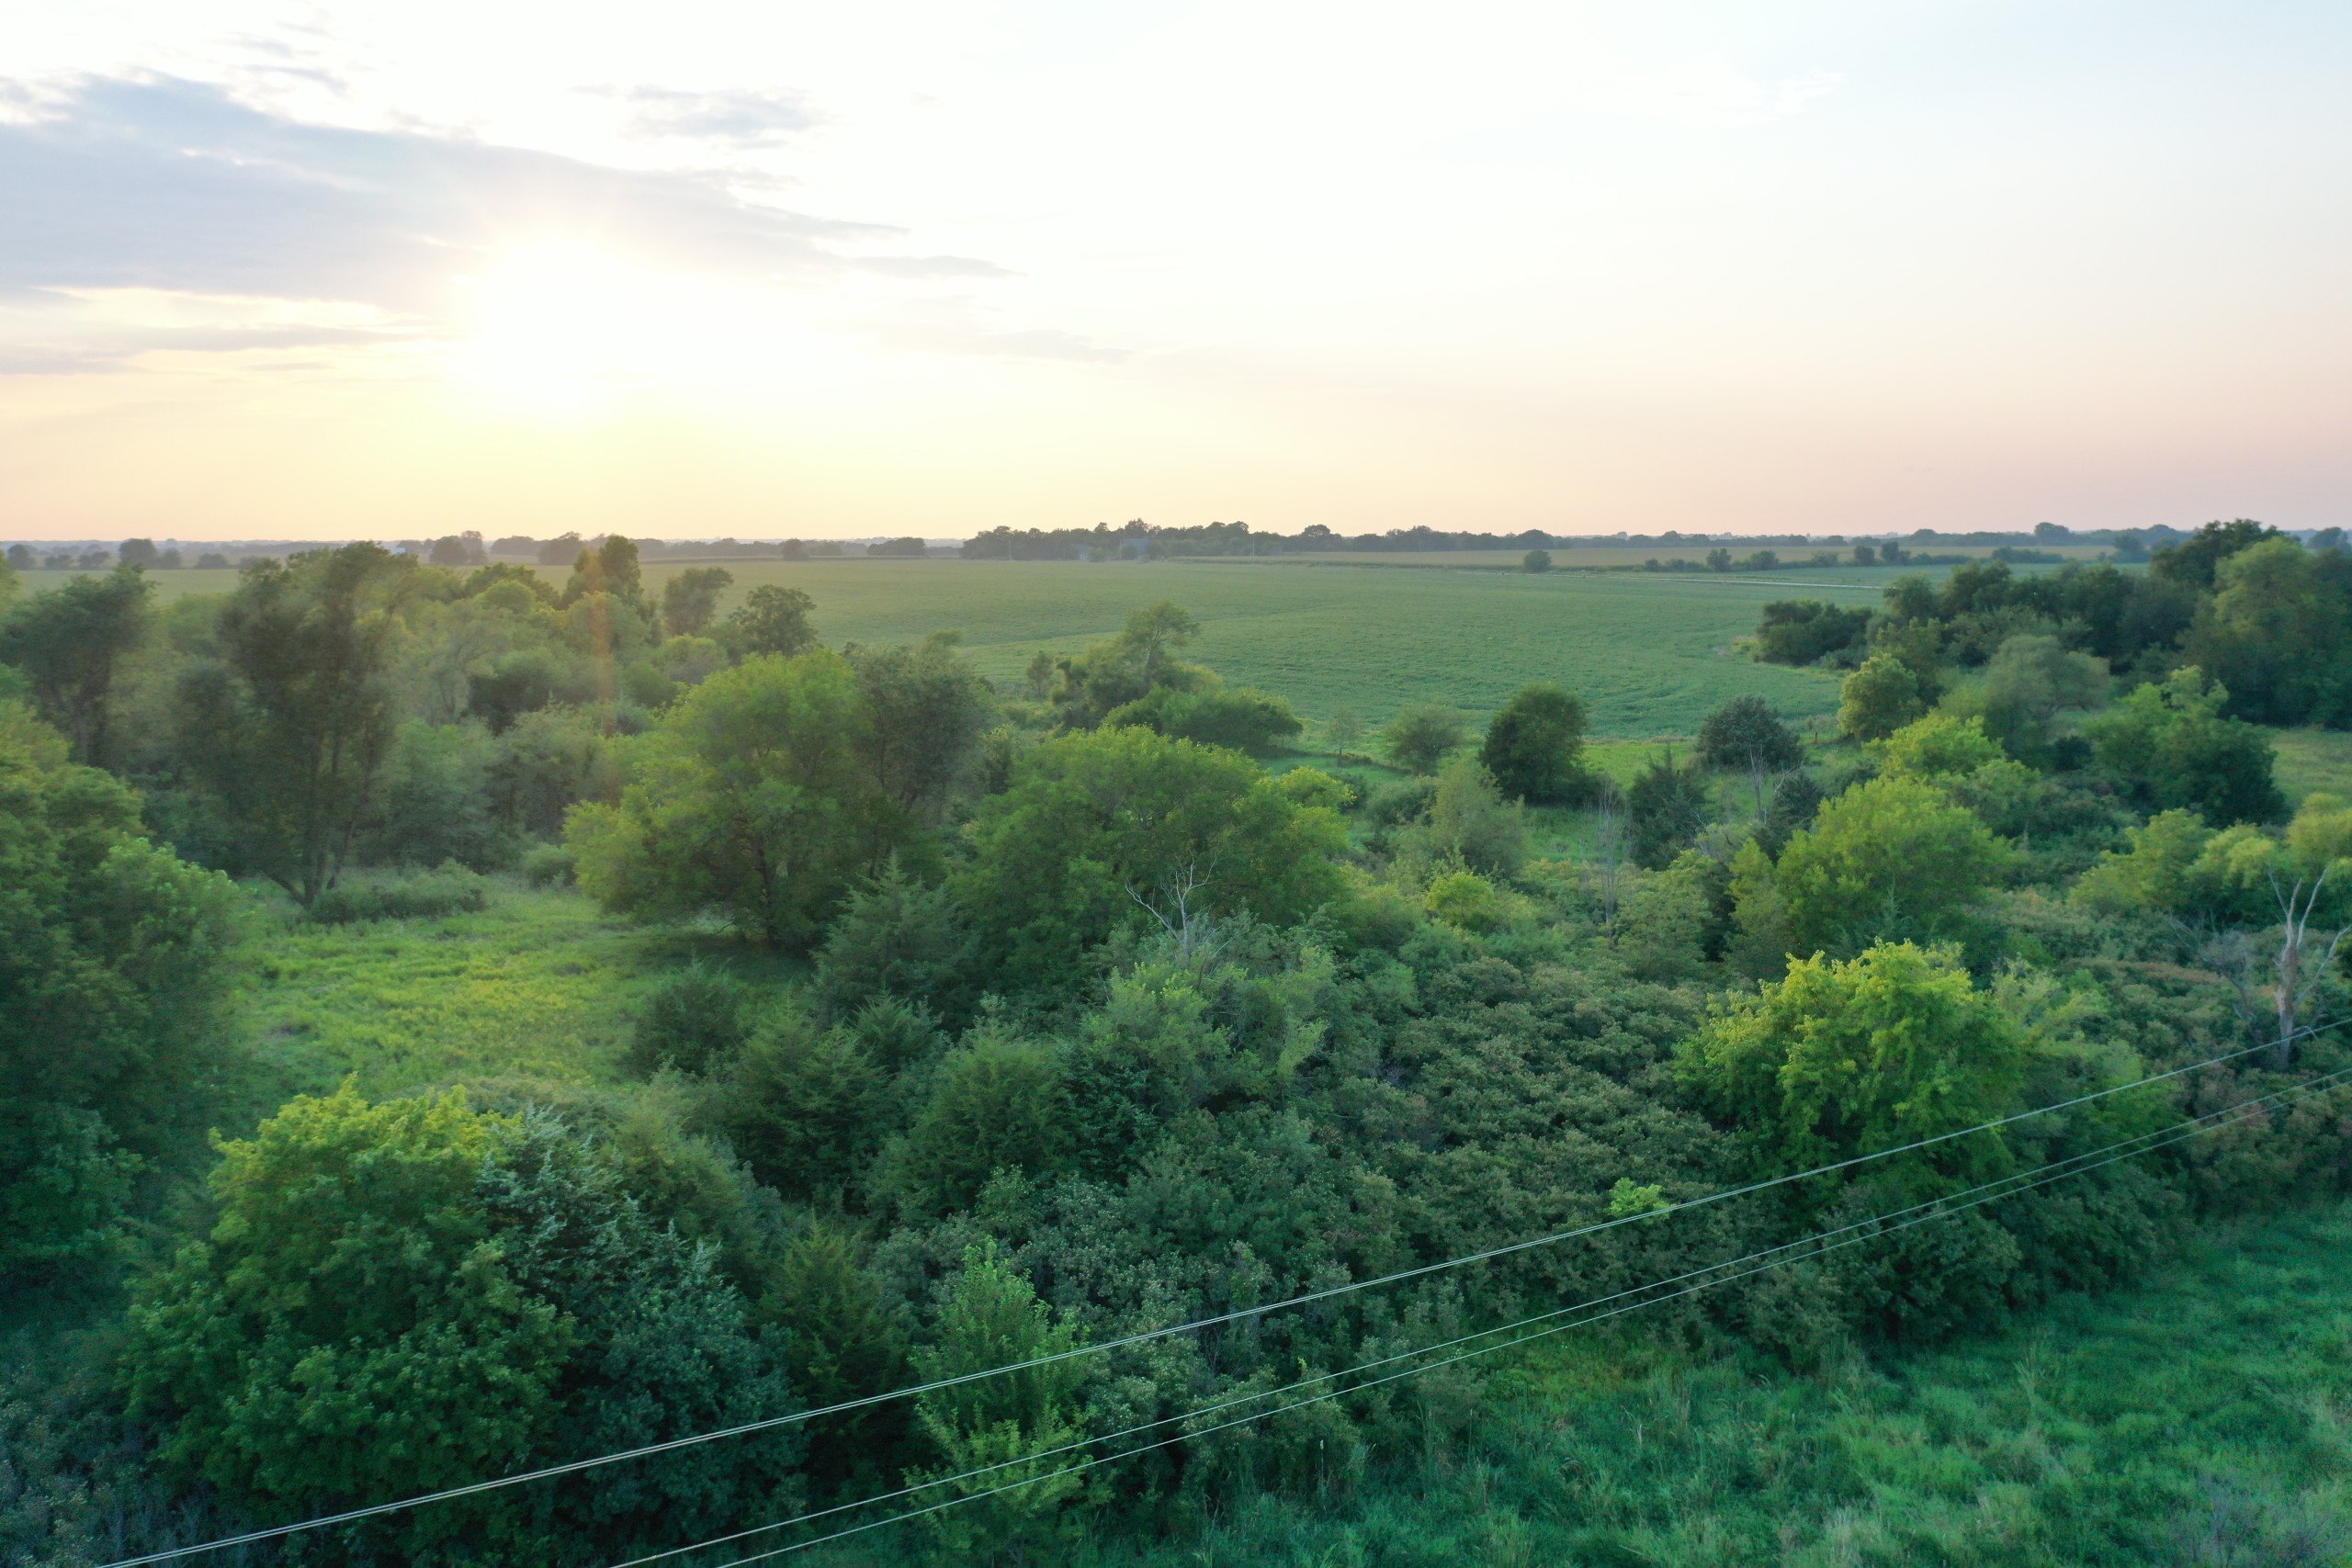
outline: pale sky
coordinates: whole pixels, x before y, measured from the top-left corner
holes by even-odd
[[[2293,528],[2352,523],[2352,6],[1976,0],[1515,5],[587,3],[277,6],[262,0],[16,0],[0,28],[0,537],[408,537],[458,530],[822,536],[1242,518],[1261,528],[1819,532],[2195,523],[2244,514]]]

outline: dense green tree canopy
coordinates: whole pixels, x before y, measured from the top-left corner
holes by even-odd
[[[1884,1149],[1989,1121],[2013,1109],[2028,1061],[2025,1036],[1992,997],[1978,989],[1955,954],[1904,943],[1873,945],[1848,961],[1817,956],[1792,960],[1784,977],[1725,1006],[1691,1039],[1680,1068],[1721,1121],[1742,1131],[1771,1169],[1795,1169]],[[1925,1168],[1997,1171],[2007,1155],[1998,1132],[1976,1135],[1919,1160]]]
[[[1563,804],[1582,800],[1592,785],[1579,758],[1588,717],[1582,701],[1557,686],[1532,685],[1519,690],[1490,722],[1478,757],[1498,786],[1512,797],[1540,804]]]
[[[1248,911],[1280,923],[1297,919],[1336,895],[1345,829],[1329,809],[1300,806],[1245,757],[1131,728],[1046,740],[1022,760],[1011,789],[983,801],[969,829],[970,857],[951,882],[1000,975],[1022,984],[1053,986],[1074,980],[1071,958],[1119,929],[1165,925],[1180,931],[1207,916]]]
[[[100,1262],[141,1168],[188,1152],[227,1056],[223,1037],[231,977],[225,965],[235,936],[232,893],[225,878],[187,865],[146,840],[134,795],[105,773],[66,762],[64,741],[17,705],[0,702],[0,1277]]]
[[[281,561],[268,558],[247,565],[218,619],[221,660],[192,668],[183,683],[181,753],[216,812],[239,864],[263,873],[306,905],[334,884],[374,799],[378,778],[398,728],[397,693],[390,672],[399,605],[417,586],[413,563],[364,542]]]
[[[1842,682],[1838,719],[1841,736],[1866,740],[1881,739],[1920,716],[1928,708],[1917,677],[1908,665],[1888,654],[1874,654]]]
[[[153,618],[152,586],[141,571],[125,565],[103,576],[78,577],[11,607],[0,592],[0,664],[16,665],[27,677],[32,700],[43,716],[66,735],[75,761],[100,766],[111,760],[108,741],[119,672],[145,636]]]
[[[1973,812],[1951,803],[1946,793],[1917,779],[1884,777],[1863,783],[1821,807],[1813,826],[1792,836],[1779,861],[1775,881],[1788,912],[1792,952],[1849,954],[1883,941],[1936,938],[1960,935],[2007,861],[2007,852]]]
[[[820,649],[793,658],[760,657],[716,676],[686,694],[624,756],[628,778],[617,805],[587,804],[572,812],[567,836],[578,853],[581,886],[613,909],[657,917],[717,911],[758,941],[788,945],[807,944],[854,880],[882,858],[895,814],[877,785],[870,760],[874,718],[851,665],[838,655]]]
[[[518,1118],[481,1113],[456,1094],[368,1104],[347,1088],[330,1098],[293,1100],[248,1140],[227,1144],[210,1186],[220,1218],[145,1285],[132,1312],[124,1369],[134,1409],[164,1424],[165,1462],[276,1513],[334,1509],[508,1472],[531,1461],[650,1443],[792,1408],[793,1398],[770,1349],[750,1333],[745,1303],[715,1274],[715,1256],[650,1221],[622,1184],[620,1161],[540,1112]],[[628,1476],[565,1485],[533,1503],[513,1494],[389,1518],[364,1534],[407,1561],[471,1562],[485,1547],[568,1558],[577,1551],[673,1543],[718,1528],[782,1482],[799,1447],[788,1438],[729,1457],[698,1450],[661,1457]]]
[[[2262,821],[2278,815],[2284,805],[2272,781],[2273,746],[2256,727],[2222,715],[2229,694],[2193,665],[2174,671],[2165,682],[2143,684],[2085,727],[2099,762],[2121,776],[2143,800],[2159,809],[2190,809],[2215,822]]]

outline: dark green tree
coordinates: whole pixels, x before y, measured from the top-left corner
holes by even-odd
[[[1346,829],[1332,811],[1298,805],[1254,764],[1234,753],[1130,728],[1062,737],[1037,746],[1021,760],[1011,789],[983,800],[968,830],[971,855],[950,882],[997,975],[1018,985],[1067,987],[1080,976],[1073,957],[1122,929],[1165,929],[1185,942],[1202,940],[1211,919],[1246,910],[1278,923],[1299,919],[1339,893]]]
[[[1588,716],[1581,699],[1557,686],[1536,684],[1521,688],[1491,719],[1478,758],[1506,795],[1537,804],[1569,804],[1589,797],[1592,782],[1579,760]]]
[[[2266,541],[2284,537],[2278,529],[2250,519],[2240,518],[2227,522],[2210,522],[2186,541],[2155,551],[2148,567],[2152,576],[2184,586],[2200,594],[2213,592],[2222,562]]]
[[[1633,858],[1646,869],[1662,869],[1696,838],[1710,818],[1705,777],[1694,761],[1677,765],[1669,750],[1645,766],[1626,792],[1626,819]]]
[[[888,1392],[908,1382],[910,1344],[903,1311],[888,1300],[876,1276],[863,1265],[850,1233],[819,1220],[794,1240],[785,1256],[774,1293],[764,1304],[786,1331],[786,1357],[795,1387],[812,1406],[824,1407]],[[871,1490],[874,1478],[894,1472],[893,1458],[906,1442],[909,1413],[903,1402],[888,1401],[835,1418],[838,1437],[811,1449],[810,1469],[826,1482],[860,1481],[860,1490]]]
[[[1000,1170],[1033,1175],[1049,1173],[1066,1165],[1073,1151],[1069,1091],[1060,1050],[1052,1043],[1026,1039],[982,1024],[972,1041],[944,1057],[911,1125],[889,1156],[886,1184],[910,1212],[934,1214],[967,1208]]]
[[[593,549],[582,548],[574,561],[572,573],[561,594],[560,603],[568,606],[590,595],[602,594],[633,603],[642,598],[642,582],[639,546],[624,536],[614,534]]]
[[[913,824],[936,827],[945,819],[968,785],[983,736],[996,718],[995,702],[987,682],[956,653],[957,634],[940,632],[911,648],[864,649],[854,645],[845,651],[866,702],[871,726],[865,750],[876,789]]]
[[[717,636],[740,657],[775,656],[792,657],[817,647],[817,635],[809,618],[815,603],[804,591],[769,584],[755,587],[748,592],[743,604],[723,623]]]
[[[784,1009],[770,1015],[729,1062],[718,1088],[718,1121],[731,1145],[761,1179],[795,1200],[841,1192],[865,1174],[882,1128],[883,1074],[854,1032],[845,1029],[821,1030],[797,1009]]]
[[[2272,779],[2274,748],[2258,727],[2223,716],[2228,692],[2193,665],[2174,671],[2164,682],[2143,684],[2084,727],[2099,763],[2122,777],[2143,803],[2156,809],[2190,809],[2217,824],[2269,820],[2284,812],[2284,803]]]
[[[1712,711],[1702,722],[1697,737],[1697,756],[1708,765],[1744,773],[1753,783],[1759,818],[1766,812],[1765,780],[1801,764],[1804,755],[1803,740],[1763,697],[1748,694],[1731,698]]]
[[[398,606],[414,586],[414,567],[371,544],[360,543],[281,560],[266,558],[249,564],[218,617],[220,662],[198,667],[182,681],[180,752],[225,824],[241,862],[274,880],[305,907],[334,885],[372,803],[379,771],[392,746],[398,717],[397,694],[388,669]]]
[[[152,586],[137,568],[119,567],[103,577],[82,577],[29,597],[0,616],[0,663],[13,664],[24,671],[36,709],[68,738],[73,761],[96,766],[109,761],[108,731],[119,673],[126,659],[140,646],[153,620]]]
[[[1384,747],[1392,761],[1414,773],[1433,773],[1445,758],[1466,742],[1469,726],[1459,712],[1443,705],[1421,704],[1401,710],[1380,733]]]
[[[668,1067],[697,1076],[724,1068],[742,1047],[750,1033],[746,1015],[750,1000],[742,985],[720,970],[697,961],[664,976],[650,992],[636,1020],[628,1054],[628,1067],[645,1077]]]
[[[673,636],[700,636],[713,622],[720,595],[734,582],[732,573],[721,566],[691,567],[677,573],[662,586],[662,612],[664,627]]]
[[[235,897],[225,878],[186,865],[144,838],[136,795],[102,773],[66,762],[66,744],[19,705],[0,701],[0,1279],[22,1280],[70,1270],[96,1281],[141,1170],[161,1169],[198,1150],[213,1090],[232,1060],[224,1040]]]
[[[1207,672],[1179,659],[1177,655],[1197,638],[1200,629],[1194,618],[1172,602],[1164,600],[1133,613],[1117,637],[1089,649],[1068,663],[1055,697],[1064,723],[1073,728],[1095,728],[1116,710],[1145,698],[1162,686],[1189,691],[1206,683]]]

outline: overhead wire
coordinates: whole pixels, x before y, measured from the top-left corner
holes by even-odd
[[[614,1563],[611,1568],[639,1568],[695,1551],[708,1551],[709,1548],[750,1539],[754,1535],[771,1535],[775,1530],[781,1530],[831,1517],[877,1505],[881,1502],[893,1502],[946,1485],[955,1485],[984,1476],[1046,1460],[1112,1441],[1182,1422],[1188,1422],[1246,1404],[1254,1404],[1261,1399],[1276,1399],[1318,1382],[1331,1382],[1341,1378],[1351,1378],[1382,1366],[1391,1366],[1398,1361],[1405,1361],[1461,1345],[1523,1328],[1530,1324],[1539,1324],[1576,1312],[1589,1312],[1596,1307],[1607,1307],[1613,1303],[1621,1303],[1627,1298],[1692,1279],[1699,1279],[1756,1260],[1759,1258],[1770,1258],[1775,1253],[1795,1253],[1792,1258],[1782,1258],[1763,1267],[1781,1267],[1787,1262],[1796,1262],[1804,1258],[1815,1258],[1824,1251],[1831,1251],[1883,1235],[1893,1235],[1900,1229],[1910,1229],[1910,1225],[1977,1206],[1981,1203],[1990,1203],[2056,1180],[2064,1180],[2071,1176],[2082,1176],[2085,1170],[2095,1170],[2120,1159],[2129,1159],[2136,1155],[2147,1155],[2175,1143],[2182,1143],[2216,1126],[2223,1126],[2232,1119],[2241,1119],[2252,1110],[2277,1102],[2284,1106],[2330,1089],[2340,1089],[2344,1079],[2352,1079],[2352,1067],[2344,1067],[2316,1079],[2308,1079],[2302,1084],[2240,1102],[2185,1122],[2179,1122],[2121,1140],[2093,1149],[2084,1149],[2081,1155],[2072,1155],[2030,1170],[2018,1170],[2015,1173],[1891,1211],[1821,1232],[1778,1244],[1741,1256],[1691,1269],[1620,1291],[1564,1307],[1557,1307],[1507,1324],[1496,1324],[1493,1328],[1481,1328],[1477,1331],[1425,1345],[1359,1363],[1333,1373],[1318,1373],[1274,1389],[1261,1389],[1249,1394],[1236,1394],[1171,1416],[1166,1416],[1116,1429],[1113,1432],[1103,1432],[1050,1448],[1044,1448],[1011,1460],[1001,1460],[949,1476],[938,1476],[898,1488],[888,1493],[878,1493],[854,1502],[842,1502],[777,1521],[736,1531],[730,1535],[718,1535],[684,1547],[670,1547],[662,1551],[653,1551],[646,1556],[634,1556],[622,1563]],[[1684,1291],[1679,1291],[1623,1307],[1617,1307],[1585,1321],[1597,1321],[1656,1303],[1660,1303],[1725,1283],[1731,1283],[1731,1279],[1742,1279],[1765,1269],[1744,1269],[1740,1274],[1733,1274],[1725,1279],[1713,1279]],[[1108,1462],[1115,1458],[1127,1458],[1135,1453],[1143,1453],[1191,1437],[1200,1437],[1206,1432],[1219,1432],[1240,1422],[1223,1422],[1217,1427],[1207,1427],[1200,1432],[1187,1432],[1171,1437],[1162,1443],[1145,1443],[1139,1448],[1132,1448],[1123,1455],[1106,1455],[1103,1459],[1051,1472],[1051,1474],[1070,1474],[1078,1470],[1086,1470],[1095,1462]],[[1259,1420],[1269,1416],[1280,1416],[1281,1411],[1295,1411],[1305,1404],[1317,1404],[1328,1396],[1319,1397],[1281,1406],[1275,1411],[1262,1411],[1241,1420]],[[1390,1382],[1390,1378],[1377,1378],[1348,1389],[1337,1389],[1331,1396],[1342,1396],[1363,1387],[1376,1387],[1377,1382]],[[1834,1236],[1846,1236],[1850,1232],[1865,1232],[1866,1228],[1870,1234],[1852,1237],[1847,1241],[1838,1241],[1828,1248],[1815,1248],[1815,1244]],[[916,1509],[893,1518],[915,1518],[930,1509]],[[1671,1211],[1652,1211],[1645,1218],[1659,1220]],[[1031,1476],[1020,1484],[1029,1485],[1050,1476]],[[1549,1333],[1556,1333],[1561,1328],[1575,1328],[1579,1324],[1564,1324]],[[1968,1203],[1957,1203],[1957,1199],[1971,1199],[1974,1201]],[[1900,1224],[1886,1224],[1890,1220],[1904,1220]],[[976,1493],[975,1498],[993,1493]],[[1451,1359],[1431,1366],[1446,1366]],[[1469,1354],[1488,1354],[1486,1349]],[[1430,1368],[1414,1368],[1414,1371],[1430,1371]],[[2145,1147],[2131,1147],[2131,1145],[2145,1145]],[[2075,1166],[2075,1168],[2061,1168],[2061,1166]],[[757,1559],[739,1559],[739,1561],[757,1561]],[[1973,1197],[1973,1194],[1985,1194],[1985,1197]],[[1816,1251],[1804,1251],[1814,1247]]]
[[[141,1568],[196,1554],[259,1543],[683,1450],[807,1423],[1079,1358],[1099,1355],[1219,1326],[1592,1235],[1629,1224],[1723,1202],[2049,1115],[2267,1051],[2334,1027],[2328,1022],[2307,1026],[2281,1037],[1963,1128],[1676,1202],[1665,1210],[1625,1214],[1359,1280],[1348,1281],[1269,1303],[1085,1344],[1027,1359],[648,1444],[178,1547],[112,1561],[97,1568]]]
[[[966,1482],[1213,1414],[1541,1324],[1552,1325],[1527,1335],[1128,1449],[754,1554],[735,1558],[718,1568],[736,1568],[1091,1469],[1330,1400],[1704,1291],[1970,1210],[2201,1135],[2266,1105],[2276,1108],[2345,1086],[2352,1066],[2296,1085],[2007,1177],[1612,1293],[1267,1390],[1237,1395],[1184,1412],[766,1524],[628,1560],[610,1568],[637,1568]],[[1695,1280],[1683,1288],[1630,1303],[1624,1299]],[[1564,1323],[1553,1320],[1589,1311],[1592,1315]],[[1660,1219],[1672,1211],[1656,1211],[1640,1218]],[[1761,1258],[1773,1260],[1743,1269]]]

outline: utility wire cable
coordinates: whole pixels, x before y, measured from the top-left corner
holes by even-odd
[[[685,1449],[801,1424],[1077,1358],[1103,1354],[1172,1337],[1264,1316],[1285,1310],[1588,1236],[1641,1220],[1717,1203],[1891,1157],[2068,1109],[2242,1058],[2335,1027],[2332,1022],[2306,1026],[2279,1040],[2268,1041],[1975,1125],[1674,1203],[1667,1210],[1623,1215],[1361,1280],[1346,1282],[1278,1301],[1090,1343],[1029,1359],[612,1452],[107,1562],[98,1568],[141,1568],[187,1556],[270,1540]]]
[[[736,1560],[721,1568],[753,1562],[1066,1475],[1336,1398],[1702,1291],[1965,1211],[2192,1138],[2267,1105],[2284,1106],[2343,1086],[2352,1074],[2349,1066],[2298,1085],[1969,1189],[1619,1292],[1268,1390],[1230,1397],[1182,1413],[733,1533],[628,1560],[611,1568],[636,1568],[963,1482],[1338,1380],[1540,1324],[1553,1326],[1511,1339],[1124,1450]],[[1702,1282],[1627,1303],[1625,1298],[1694,1280]],[[1553,1320],[1589,1311],[1592,1315],[1563,1324]],[[1640,1218],[1659,1219],[1671,1211],[1655,1211]],[[1773,1259],[1752,1268],[1738,1268],[1762,1258]]]

